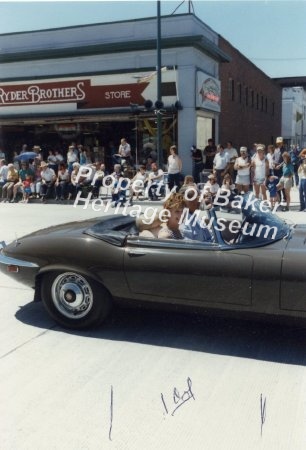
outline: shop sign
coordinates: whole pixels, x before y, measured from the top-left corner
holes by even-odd
[[[128,106],[132,103],[144,104],[145,98],[141,95],[149,83],[131,83],[125,84],[103,85],[92,84],[91,79],[72,80],[53,82],[9,85],[0,85],[0,107],[58,104],[67,103],[75,103],[78,109],[119,107]]]
[[[204,73],[205,72],[197,71],[197,80],[196,87],[197,91],[196,96],[196,107],[211,110],[216,112],[220,112],[221,108],[221,84],[219,80]]]

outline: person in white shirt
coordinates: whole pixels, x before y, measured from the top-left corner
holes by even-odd
[[[180,158],[177,154],[177,147],[174,145],[170,147],[170,154],[168,158],[168,184],[170,191],[175,186],[177,187],[177,191],[180,187],[181,176],[182,166],[182,162]]]
[[[208,177],[208,181],[207,182],[204,186],[202,195],[204,199],[204,204],[209,206],[213,204],[214,199],[220,187],[220,186],[217,182],[216,176],[212,174],[211,173]]]
[[[54,186],[56,179],[56,175],[53,169],[49,168],[47,163],[43,160],[40,165],[42,170],[41,171],[41,200],[44,202],[54,194]]]
[[[245,193],[249,191],[250,181],[250,171],[251,163],[249,160],[247,152],[247,147],[240,147],[240,154],[241,156],[237,158],[234,165],[234,169],[237,171],[236,184],[237,189],[239,194],[243,191]]]
[[[137,200],[138,198],[140,193],[145,186],[146,182],[147,182],[148,176],[146,172],[146,169],[144,165],[140,165],[138,171],[131,181],[130,188],[130,193],[129,204],[127,205],[132,206],[133,204],[133,196],[135,195]]]
[[[252,158],[251,168],[253,171],[253,186],[255,195],[258,199],[261,191],[263,201],[267,199],[266,192],[266,180],[269,174],[269,164],[265,154],[265,144],[257,144],[257,152],[253,159]]]
[[[218,184],[222,186],[222,181],[225,174],[226,173],[229,166],[229,157],[227,153],[225,151],[223,146],[222,145],[218,145],[217,150],[218,150],[214,158],[213,163],[213,173],[216,175]]]
[[[159,169],[156,163],[152,163],[151,166],[151,171],[148,175],[148,181],[149,179],[148,188],[148,195],[151,200],[156,200],[158,199],[157,195],[160,190],[159,188],[160,188],[163,183],[164,173],[162,169]]]

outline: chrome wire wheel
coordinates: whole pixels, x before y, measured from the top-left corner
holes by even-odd
[[[89,313],[93,306],[94,296],[90,285],[84,277],[79,274],[71,272],[67,272],[59,275],[53,281],[51,288],[51,294],[53,303],[55,307],[61,314],[70,319],[79,319],[85,317]]]

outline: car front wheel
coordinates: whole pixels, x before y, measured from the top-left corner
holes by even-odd
[[[112,300],[110,295],[104,287],[92,279],[75,272],[54,272],[46,274],[43,278],[42,283],[42,300],[46,309],[53,319],[61,325],[65,327],[76,329],[80,329],[98,325],[105,320],[109,313],[112,305]]]

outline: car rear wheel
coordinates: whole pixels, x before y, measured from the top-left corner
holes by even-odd
[[[54,272],[44,275],[42,282],[42,300],[46,309],[53,319],[61,325],[65,327],[76,329],[86,328],[91,326],[98,325],[104,321],[109,314],[112,304],[112,300],[108,291],[101,285],[92,279],[72,271],[70,272]]]

